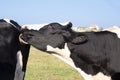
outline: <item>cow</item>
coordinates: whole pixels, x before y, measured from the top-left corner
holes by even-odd
[[[120,80],[120,58],[120,40],[116,33],[113,33],[108,31],[90,32],[76,32],[71,29],[72,25],[72,24],[70,21],[68,24],[64,25],[62,25],[58,23],[51,23],[47,25],[45,25],[41,28],[38,30],[26,30],[22,32],[22,34],[21,38],[27,43],[32,45],[38,49],[52,54],[56,56],[70,65],[78,71],[80,72],[84,79],[85,80],[94,80],[98,74],[98,76],[103,76],[104,79],[95,79],[98,80]]]
[[[21,32],[21,27],[18,23],[13,20],[5,19],[0,19],[0,80],[24,80],[25,73],[26,71],[26,67],[29,54],[30,45],[29,44],[25,44],[19,41],[19,36]]]

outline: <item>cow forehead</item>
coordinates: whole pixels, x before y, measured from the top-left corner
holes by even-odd
[[[27,24],[22,26],[22,28],[26,28],[30,30],[33,29],[34,30],[38,30],[45,26],[49,24],[52,24],[50,23],[45,23],[43,24]],[[63,26],[65,26],[70,22],[67,22],[63,23],[58,23],[61,24]]]

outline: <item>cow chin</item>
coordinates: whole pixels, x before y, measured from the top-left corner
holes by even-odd
[[[19,40],[21,43],[28,44],[27,42],[22,39],[22,34],[19,35]]]

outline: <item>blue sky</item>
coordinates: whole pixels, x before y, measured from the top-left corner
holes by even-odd
[[[80,26],[84,26],[88,27],[92,24],[96,24],[99,26],[104,28],[114,26],[112,25],[120,26],[120,0],[4,0],[0,1],[0,18],[5,18],[12,19],[16,21],[21,25],[26,24],[37,24],[44,23],[59,22],[63,22],[70,21],[74,24],[72,25],[77,27]]]

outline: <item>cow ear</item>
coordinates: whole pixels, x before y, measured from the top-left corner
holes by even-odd
[[[88,41],[88,37],[85,35],[82,35],[74,37],[71,41],[72,43],[77,44],[83,43],[87,41]]]
[[[71,29],[72,25],[71,21],[70,23],[69,21],[65,26],[64,24],[64,29]]]

